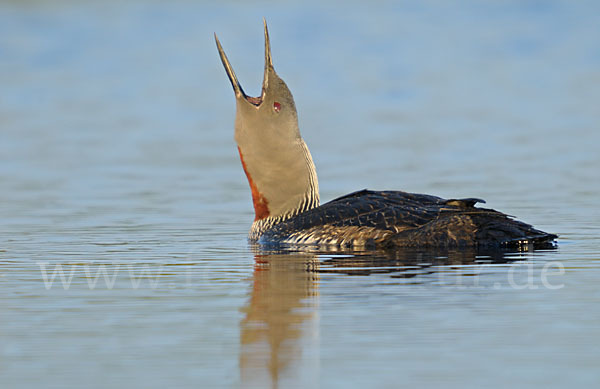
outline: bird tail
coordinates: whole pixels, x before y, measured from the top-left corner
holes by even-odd
[[[498,245],[503,248],[525,251],[529,249],[549,249],[556,248],[556,243],[557,235],[545,232],[537,229],[526,223],[519,221],[499,212],[493,211],[495,217],[490,217],[490,214],[485,215],[473,215],[471,220],[477,225],[476,240],[479,246],[494,246]]]

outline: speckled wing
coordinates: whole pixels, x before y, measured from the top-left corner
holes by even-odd
[[[396,191],[376,191],[362,190],[341,197],[278,224],[264,233],[260,240],[261,243],[280,242],[291,244],[309,244],[342,246],[435,247],[463,247],[504,245],[508,242],[542,241],[553,240],[556,236],[533,229],[530,225],[514,220],[508,216],[494,210],[474,207],[476,203],[485,201],[473,198],[448,200],[434,196]]]

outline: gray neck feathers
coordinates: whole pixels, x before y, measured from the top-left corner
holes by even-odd
[[[256,240],[267,229],[276,224],[308,210],[319,206],[319,192],[317,175],[311,155],[304,141],[299,137],[290,143],[268,144],[269,151],[260,146],[257,152],[252,152],[253,148],[240,145],[240,153],[253,194],[256,217],[249,234],[250,240]],[[269,214],[265,217],[264,209],[259,208],[266,205]]]

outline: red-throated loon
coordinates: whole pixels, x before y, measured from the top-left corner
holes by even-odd
[[[296,108],[292,94],[285,83],[275,72],[272,61],[267,26],[264,21],[265,49],[265,61],[262,94],[258,97],[250,97],[245,94],[216,35],[215,38],[219,54],[235,93],[236,103],[235,136],[242,165],[250,186],[255,212],[255,218],[249,234],[250,241],[267,244],[303,244],[348,247],[521,247],[525,244],[541,247],[554,247],[555,235],[543,232],[495,210],[475,207],[476,203],[485,201],[473,198],[448,200],[434,196],[396,191],[376,191],[364,190],[352,193],[320,205],[317,175],[311,155],[299,131]]]

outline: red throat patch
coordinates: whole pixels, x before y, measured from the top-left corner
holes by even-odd
[[[266,198],[260,193],[257,187],[247,169],[247,167],[244,161],[241,149],[240,149],[238,145],[238,150],[243,169],[247,177],[251,190],[254,208],[255,210],[255,221],[269,217],[270,213],[268,206],[268,202]]]

